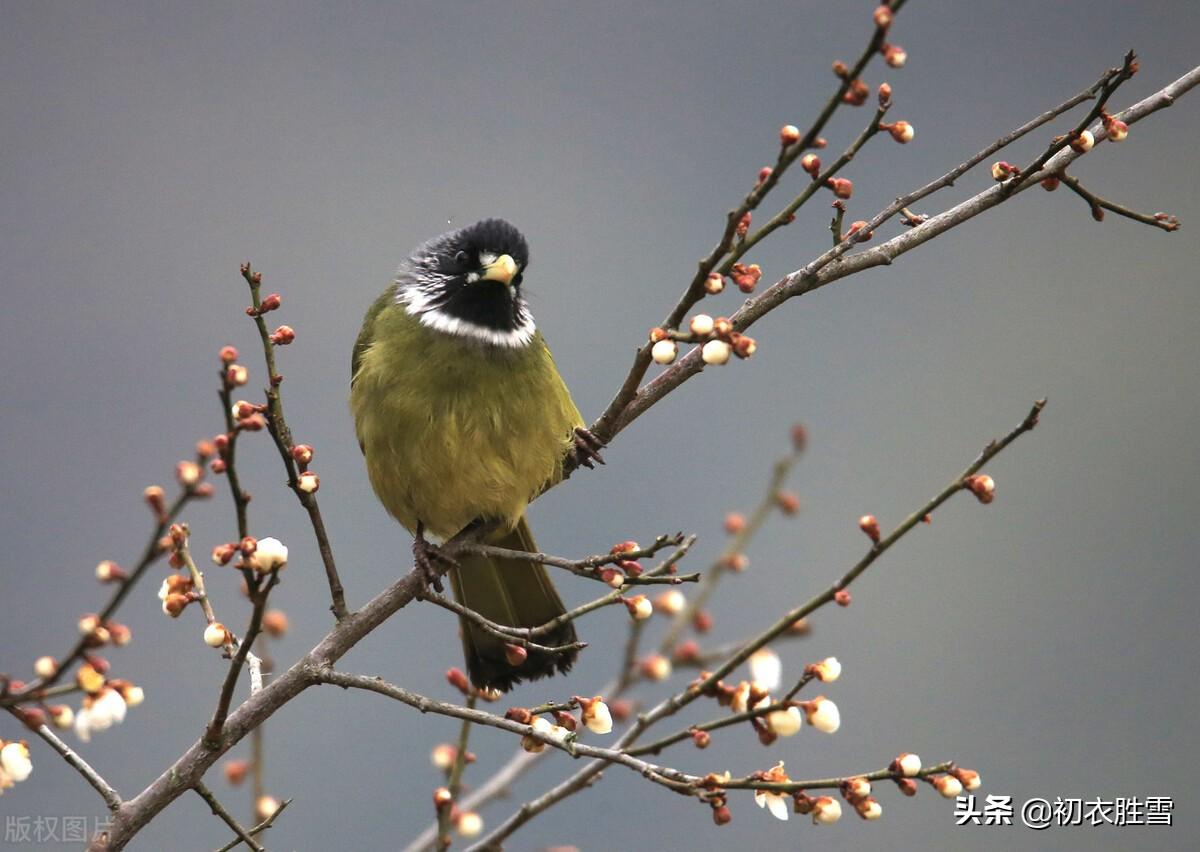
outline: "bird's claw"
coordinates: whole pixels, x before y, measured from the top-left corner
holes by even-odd
[[[412,552],[415,563],[422,573],[424,581],[426,587],[432,587],[437,593],[443,593],[444,589],[439,573],[435,567],[435,562],[441,562],[451,567],[458,567],[458,562],[441,548],[425,539],[423,532],[423,524],[419,523],[413,539]]]
[[[578,427],[574,430],[573,437],[574,444],[568,454],[573,467],[583,466],[593,470],[595,463],[606,464],[600,454],[600,450],[604,447],[604,443],[595,435],[585,428]]]

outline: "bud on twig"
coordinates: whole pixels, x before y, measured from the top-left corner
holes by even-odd
[[[877,545],[880,541],[880,529],[877,519],[872,515],[865,515],[859,518],[858,524],[863,533],[866,534],[871,541]]]

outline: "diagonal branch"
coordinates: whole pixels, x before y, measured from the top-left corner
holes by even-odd
[[[1087,202],[1096,221],[1103,221],[1105,209],[1127,218],[1169,232],[1177,230],[1180,226],[1176,217],[1161,213],[1151,215],[1138,212],[1096,195],[1084,187],[1077,178],[1063,173],[1056,177]]]
[[[220,803],[208,787],[202,782],[197,782],[193,788],[196,792],[209,806],[213,814],[221,819],[234,831],[240,841],[245,843],[254,852],[265,852],[265,848],[256,842],[250,832],[239,824]]]
[[[111,812],[116,812],[122,805],[121,797],[111,785],[76,752],[63,742],[47,725],[43,724],[33,729],[35,733],[62,757],[64,761],[78,772],[100,795]],[[23,721],[19,711],[14,708],[9,708],[9,712]]]

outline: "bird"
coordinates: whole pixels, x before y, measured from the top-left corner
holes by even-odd
[[[530,500],[577,466],[603,462],[600,442],[587,430],[521,291],[530,253],[524,235],[508,221],[494,217],[442,234],[419,245],[401,264],[391,284],[368,309],[352,355],[350,406],[370,483],[387,512],[413,535],[413,557],[440,591],[431,563],[447,558],[452,589],[459,603],[498,625],[521,628],[541,626],[566,612],[544,565],[529,560],[461,553],[450,559],[424,537],[427,532],[445,541],[476,521],[490,524],[485,542],[515,551],[538,552],[524,512]],[[568,671],[577,657],[579,643],[570,619],[535,641],[546,647],[574,646],[555,653],[514,647],[470,619],[459,617],[468,677],[476,689],[507,691],[520,682]]]

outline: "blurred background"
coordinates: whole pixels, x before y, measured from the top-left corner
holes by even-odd
[[[869,34],[872,2],[652,3],[9,3],[0,32],[0,281],[0,502],[4,671],[27,678],[35,656],[65,651],[78,618],[106,597],[91,576],[99,559],[133,562],[150,528],[140,493],[222,425],[216,390],[217,348],[235,343],[252,369],[251,391],[264,381],[237,265],[250,259],[284,300],[274,319],[297,329],[297,343],[281,353],[286,409],[298,439],[315,445],[321,504],[353,606],[409,568],[409,539],[372,497],[346,408],[350,350],[364,311],[413,245],[454,225],[497,214],[521,226],[533,247],[527,287],[537,319],[586,418],[609,402],[646,330],[663,316],[761,166],[774,161],[780,124],[806,125],[832,91],[831,60],[855,58]],[[754,505],[795,420],[808,424],[811,448],[792,479],[805,504],[798,518],[772,520],[750,552],[750,571],[723,585],[711,641],[733,640],[829,583],[865,552],[855,519],[870,511],[889,529],[1022,418],[1035,396],[1050,397],[1042,425],[989,466],[998,494],[990,507],[960,495],[856,584],[852,607],[820,611],[809,638],[781,646],[786,675],[833,653],[846,670],[825,692],[840,704],[844,725],[834,737],[809,730],[764,750],[747,728],[725,730],[704,753],[684,744],[667,758],[684,770],[750,772],[784,759],[793,778],[870,771],[903,750],[980,769],[985,792],[1015,798],[1175,796],[1175,827],[955,827],[954,805],[925,789],[912,801],[882,786],[880,822],[847,818],[831,829],[777,821],[736,795],[731,826],[716,830],[706,809],[613,767],[599,785],[524,827],[508,848],[725,850],[730,843],[851,849],[1182,849],[1194,838],[1196,739],[1195,631],[1200,321],[1193,226],[1200,221],[1200,184],[1194,162],[1200,93],[1136,126],[1123,146],[1103,145],[1072,170],[1092,190],[1141,210],[1178,213],[1185,230],[1171,235],[1111,215],[1099,225],[1071,192],[1030,192],[896,262],[792,302],[755,327],[759,355],[697,376],[618,438],[603,469],[577,476],[530,511],[542,547],[572,556],[682,528],[701,536],[685,567],[702,569],[722,545],[722,515]],[[1200,11],[1192,2],[911,2],[899,16],[891,38],[910,55],[903,70],[873,64],[866,81],[894,85],[893,117],[913,122],[917,138],[904,148],[879,136],[844,173],[856,183],[848,219],[868,218],[893,197],[938,176],[1013,127],[1084,88],[1133,46],[1143,69],[1114,99],[1123,108],[1192,68]],[[395,849],[428,823],[437,776],[426,755],[458,727],[373,696],[315,688],[272,718],[266,729],[268,791],[296,801],[265,840],[271,849]],[[200,618],[165,619],[154,594],[166,567],[156,568],[120,613],[135,642],[111,655],[116,671],[145,687],[147,701],[82,751],[126,797],[142,789],[200,734],[225,667],[201,642]],[[327,589],[306,519],[284,488],[274,447],[258,435],[239,453],[255,534],[280,536],[293,554],[276,599],[294,625],[274,654],[286,666],[328,630]],[[442,673],[461,659],[451,615],[414,604],[351,653],[342,665],[449,699]],[[40,742],[33,742],[34,776],[0,799],[4,819],[102,814],[96,794]],[[591,646],[571,677],[521,689],[504,706],[591,693],[615,671],[627,615],[618,608],[581,622]],[[197,796],[185,795],[137,838],[136,849],[213,849],[230,837]],[[829,245],[825,194],[752,256],[772,282]],[[578,765],[553,753],[483,816],[489,827]],[[223,481],[216,501],[188,511],[198,554],[231,537],[234,520]],[[474,736],[467,784],[477,783],[515,748],[513,738],[488,729]],[[234,572],[207,571],[218,614],[240,630],[247,612]],[[985,165],[917,208],[931,214],[989,185]],[[1036,132],[1003,157],[1027,162],[1075,118]],[[869,117],[847,108],[825,132],[838,152]],[[230,789],[214,771],[210,786],[247,821],[248,791]],[[595,586],[563,576],[558,583],[569,603],[595,595]],[[710,309],[732,313],[740,299],[732,287]],[[13,720],[0,720],[0,737],[22,736]],[[776,203],[803,185],[797,169]]]

